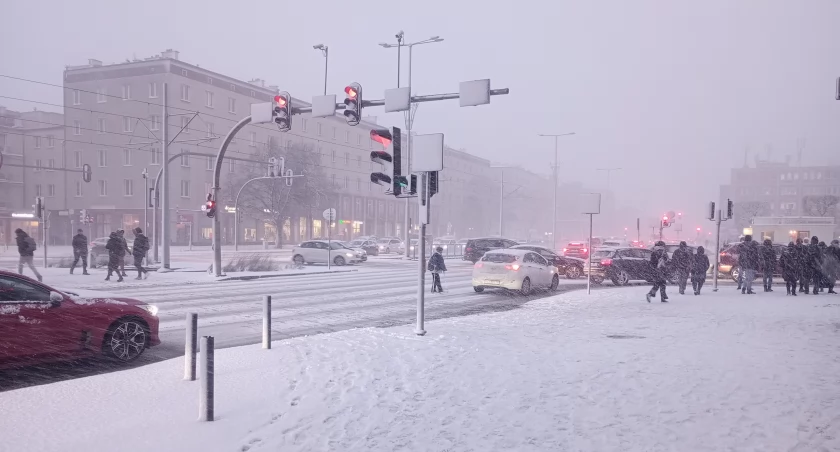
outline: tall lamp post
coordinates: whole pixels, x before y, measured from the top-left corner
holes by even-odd
[[[558,141],[559,137],[575,135],[575,131],[570,133],[556,134],[538,134],[542,137],[553,137],[555,144],[554,149],[555,159],[553,167],[553,176],[554,184],[553,193],[554,191],[553,200],[553,210],[552,233],[552,237],[553,241],[552,245],[552,249],[557,249],[557,200],[558,176],[558,166],[559,162],[558,149]]]
[[[504,169],[514,167],[497,165],[492,165],[491,168],[496,168],[500,169],[500,187],[499,200],[500,204],[499,209],[499,235],[501,238],[504,234],[503,223],[504,214],[503,216],[504,206]]]
[[[325,59],[324,80],[324,95],[327,95],[328,67],[328,57],[329,55],[328,50],[329,48],[323,44],[318,44],[313,46],[313,49],[320,50]]]
[[[618,171],[623,169],[621,168],[613,167],[615,168],[596,168],[596,171],[603,171],[607,172],[607,189],[610,190],[611,188],[611,183],[610,185],[611,177],[611,173],[614,171]]]
[[[404,32],[401,31],[394,36],[397,40],[397,44],[379,43],[384,48],[391,48],[396,47],[398,56],[397,61],[397,88],[400,84],[401,48],[408,47],[409,51],[408,76],[408,87],[411,88],[412,84],[412,50],[414,46],[431,43],[440,42],[444,40],[438,36],[434,36],[427,39],[411,43],[404,43]],[[413,109],[410,107],[406,119],[406,124],[408,139],[406,148],[407,162],[406,174],[411,175],[411,131],[413,123]],[[403,238],[407,250],[409,242],[409,198],[406,198],[404,219]],[[405,252],[405,258],[408,258],[408,252]]]

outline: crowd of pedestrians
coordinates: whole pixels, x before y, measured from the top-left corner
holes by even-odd
[[[673,256],[669,258],[664,241],[657,241],[655,245],[649,262],[651,267],[653,286],[646,296],[648,303],[659,291],[662,302],[667,302],[668,298],[666,291],[669,269],[672,268],[680,294],[684,294],[690,279],[694,295],[700,295],[710,264],[709,258],[705,253],[705,249],[701,245],[697,248],[696,253],[692,253],[685,241],[680,242],[678,249],[674,251]]]

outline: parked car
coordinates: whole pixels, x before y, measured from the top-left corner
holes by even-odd
[[[613,239],[605,239],[598,247],[614,248],[623,247],[627,247],[631,246],[631,243],[625,240]]]
[[[405,249],[403,242],[399,239],[393,238],[383,238],[378,241],[377,244],[379,248],[379,253],[389,254],[393,252],[398,253],[404,253]]]
[[[362,240],[358,239],[349,243],[348,246],[349,248],[358,249],[362,249],[366,255],[373,255],[375,256],[379,254],[379,246],[375,241],[371,240]]]
[[[116,298],[82,297],[73,292],[60,290],[15,273],[0,270],[0,368],[13,367],[102,355],[120,362],[129,362],[138,358],[147,348],[160,344],[159,334],[159,323],[156,307],[131,298]]]
[[[352,245],[352,242],[340,241],[336,241],[341,245],[350,250],[358,254],[360,254],[362,262],[366,262],[368,257],[366,252],[363,248]]]
[[[740,268],[737,266],[739,257],[739,248],[740,243],[733,243],[724,248],[720,253],[720,259],[719,270],[720,274],[729,276],[732,280],[737,282],[739,276]],[[781,277],[782,271],[779,261],[779,259],[785,246],[780,244],[773,244],[773,248],[776,255],[776,268],[774,272],[774,277]],[[763,277],[763,273],[760,269],[756,271],[756,278]],[[758,246],[761,247],[760,243]]]
[[[459,246],[457,240],[454,238],[439,237],[434,239],[433,251],[438,247],[442,247],[444,255],[448,255],[463,252],[463,246]]]
[[[585,242],[569,242],[563,250],[563,255],[567,257],[573,257],[580,258],[585,260],[590,253],[589,249]]]
[[[599,248],[593,251],[591,258],[591,276],[593,284],[601,284],[605,279],[609,279],[616,285],[627,285],[633,280],[652,281],[653,276],[650,264],[652,250],[630,247],[620,248]],[[586,266],[584,272],[589,271]]]
[[[517,245],[515,241],[508,239],[493,237],[488,237],[484,238],[479,238],[469,239],[465,245],[463,259],[474,263],[478,262],[487,251],[499,249],[505,249]]]
[[[545,247],[536,245],[516,245],[510,249],[522,249],[536,252],[553,264],[557,269],[559,274],[563,274],[569,279],[576,279],[583,275],[584,260],[578,258],[562,256],[551,250]]]
[[[472,282],[475,292],[482,292],[486,288],[499,288],[516,290],[523,295],[529,295],[534,288],[545,288],[555,291],[559,284],[559,277],[555,266],[536,252],[523,249],[507,249],[493,250],[485,253],[473,267]]]
[[[335,241],[319,240],[312,240],[303,242],[292,249],[292,259],[295,264],[300,265],[311,263],[325,264],[331,261],[334,265],[341,266],[348,264],[355,264],[363,261],[363,252],[347,248],[339,242]]]

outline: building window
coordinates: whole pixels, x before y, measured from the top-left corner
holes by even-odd
[[[372,190],[373,183],[369,181],[368,184],[368,191],[371,192]]]
[[[357,167],[360,167],[361,165],[361,156],[357,156],[356,158],[357,162]]]
[[[345,165],[349,165],[349,152],[345,152],[344,158],[345,162]]]
[[[152,115],[150,119],[150,130],[154,131],[159,130],[160,126],[160,117],[156,115]]]
[[[82,165],[82,160],[81,151],[74,151],[74,160],[75,168],[81,168],[83,164]]]
[[[235,169],[235,160],[229,160],[229,173],[233,173]]]
[[[236,92],[236,85],[232,84],[230,84],[230,90],[234,92]]]
[[[46,140],[47,138],[47,147],[50,148],[54,148],[54,136],[52,135],[47,135]]]
[[[256,147],[257,142],[256,141],[256,132],[250,132],[249,135],[249,146],[254,147]]]
[[[107,181],[105,180],[100,180],[98,181],[99,191],[99,196],[107,196]]]
[[[75,89],[73,91],[73,105],[81,105],[81,93],[79,90]]]
[[[190,181],[186,180],[182,180],[180,186],[180,196],[183,198],[189,198],[190,196]]]
[[[213,170],[214,168],[214,158],[209,156],[206,159],[206,170]]]
[[[158,148],[153,148],[151,149],[151,153],[150,164],[153,165],[160,165],[161,163],[161,150]]]
[[[256,97],[255,93],[252,89],[250,92],[250,96],[252,97]]]
[[[105,88],[98,88],[97,91],[97,103],[105,103],[107,100],[107,92]]]
[[[133,184],[133,180],[129,179],[125,179],[124,182],[124,196],[132,196],[134,195]]]
[[[348,189],[349,187],[349,183],[348,176],[344,176],[344,189]]]
[[[215,107],[214,106],[214,93],[210,91],[206,91],[206,107],[211,108]]]
[[[34,172],[39,172],[41,171],[43,166],[42,161],[41,159],[36,159],[35,161],[35,165]]]
[[[124,116],[123,119],[123,131],[126,132],[132,132],[132,118],[128,117],[129,116]]]
[[[336,181],[336,176],[335,174],[331,174],[331,184],[330,184],[333,189],[337,188]]]
[[[35,192],[36,196],[42,196],[42,188],[41,184],[36,184],[35,188]]]
[[[336,152],[337,151],[333,150],[331,152],[331,162],[334,163],[336,162]]]
[[[350,132],[349,131],[345,131],[345,137],[344,139],[345,143],[349,143]]]
[[[231,97],[229,98],[228,107],[229,113],[236,113],[236,99]]]
[[[357,178],[357,185],[356,189],[357,191],[361,191],[361,179]]]
[[[122,88],[122,99],[125,100],[130,100],[131,98],[131,89],[130,85],[123,85]]]
[[[181,92],[181,100],[185,102],[189,102],[190,100],[190,87],[187,85],[182,84],[180,92]]]
[[[150,82],[149,85],[149,98],[156,98],[158,97],[157,90],[157,86],[156,82]]]
[[[97,122],[98,126],[97,130],[99,134],[101,134],[105,133],[106,129],[105,120],[104,118],[99,118]]]
[[[334,141],[337,137],[337,129],[334,125],[332,128],[332,138]]]
[[[37,149],[41,148],[41,138],[43,138],[39,136],[35,136],[34,139],[34,147]]]
[[[188,77],[188,71],[186,69],[182,69],[181,72],[182,76],[187,77]]]
[[[52,158],[48,160],[47,172],[48,171],[54,171],[55,165],[55,160],[56,159]]]
[[[181,155],[180,158],[180,165],[183,167],[188,167],[190,166],[189,161],[189,155]],[[182,150],[182,152],[187,152],[184,150]]]
[[[319,123],[317,125],[317,134],[318,136],[322,136],[322,125],[323,124]]]
[[[206,137],[209,138],[213,137],[214,133],[213,131],[214,127],[212,123],[207,123],[206,126]]]
[[[124,162],[123,165],[126,166],[131,166],[131,150],[129,149],[124,149],[123,152],[123,158]]]
[[[82,134],[81,123],[79,120],[74,120],[73,124],[74,126],[74,135],[78,136]]]
[[[107,154],[105,150],[99,150],[98,153],[98,166],[101,167],[107,167]]]
[[[81,181],[76,181],[75,186],[75,196],[78,197],[82,197],[83,195],[83,182]]]
[[[213,84],[213,79],[211,77],[207,77],[207,83],[211,85]]]
[[[183,133],[188,134],[190,133],[189,122],[190,124],[190,118],[185,117],[187,116],[182,116],[180,122],[181,120],[181,128],[183,132]]]
[[[302,130],[304,132],[306,132],[307,128],[307,119],[303,119],[301,120]]]

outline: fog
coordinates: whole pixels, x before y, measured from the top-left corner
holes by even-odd
[[[503,164],[517,164],[537,172],[549,173],[554,140],[537,136],[575,131],[576,135],[560,139],[561,181],[579,181],[595,189],[603,189],[607,179],[596,168],[621,167],[610,176],[617,203],[631,215],[654,218],[667,210],[681,210],[689,221],[701,221],[707,201],[718,199],[719,185],[728,181],[730,168],[752,162],[755,155],[781,160],[801,149],[803,165],[838,163],[840,103],[834,100],[835,78],[840,75],[840,34],[835,23],[840,14],[840,3],[833,0],[790,1],[778,0],[671,2],[656,0],[578,2],[574,1],[498,3],[451,1],[278,2],[259,0],[244,3],[188,0],[139,2],[34,0],[8,3],[3,7],[1,74],[61,85],[62,68],[96,58],[108,63],[153,55],[168,47],[179,50],[184,60],[244,80],[259,77],[304,100],[323,90],[323,56],[311,46],[322,42],[330,47],[329,92],[338,94],[349,81],[361,82],[370,98],[396,85],[395,49],[382,49],[377,43],[394,41],[394,33],[404,29],[408,43],[439,34],[445,42],[414,48],[412,85],[416,94],[455,92],[459,81],[490,77],[494,88],[510,87],[511,95],[494,97],[490,107],[458,108],[456,101],[420,105],[414,127],[419,133],[444,132],[448,145]],[[0,95],[61,104],[61,89],[0,78]],[[402,114],[385,115],[378,109],[366,113],[377,115],[382,123],[402,124]],[[0,98],[0,103],[14,109],[30,110],[34,104]],[[403,57],[403,86],[408,65]]]

